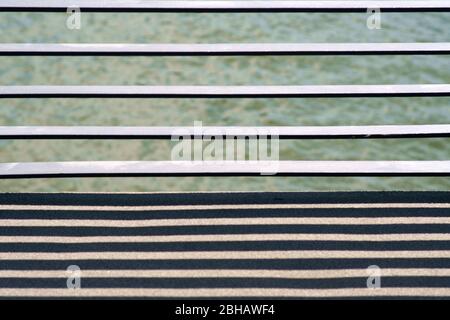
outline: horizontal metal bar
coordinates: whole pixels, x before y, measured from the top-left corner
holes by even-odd
[[[322,139],[355,138],[365,139],[374,138],[413,138],[436,137],[450,137],[450,123],[441,125],[398,125],[364,126],[293,126],[271,127],[199,127],[107,127],[85,126],[56,126],[52,127],[38,126],[25,127],[7,126],[0,127],[0,139],[142,139],[168,139],[180,137],[236,137],[241,138],[270,136],[282,139]]]
[[[7,11],[64,11],[69,7],[77,7],[84,11],[106,12],[111,11],[127,11],[138,12],[142,11],[157,12],[358,12],[365,11],[369,8],[378,8],[386,12],[419,11],[450,11],[450,1],[446,0],[412,0],[370,1],[354,0],[342,1],[338,0],[334,1],[323,1],[319,0],[309,1],[199,1],[177,1],[167,0],[163,1],[141,0],[117,0],[113,1],[95,0],[60,0],[56,1],[48,0],[2,0],[0,3],[0,10]]]
[[[31,163],[6,163],[0,164],[0,178],[27,178],[50,177],[84,177],[147,176],[252,176],[267,175],[290,176],[446,176],[450,175],[450,161],[96,161],[92,162],[53,162]]]
[[[158,98],[249,98],[306,97],[377,97],[440,96],[450,96],[450,84],[425,84],[423,85],[334,85],[304,86],[0,86],[0,98],[93,98],[100,97],[123,98],[143,97]]]
[[[9,44],[0,44],[0,55],[41,55],[76,56],[74,55],[119,56],[183,56],[200,55],[204,56],[223,55],[326,55],[348,55],[425,54],[450,54],[450,43],[254,43],[250,44],[246,43],[239,44],[235,43],[225,44],[80,44],[57,44],[11,43]]]

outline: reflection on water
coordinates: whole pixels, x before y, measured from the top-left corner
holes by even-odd
[[[290,13],[262,14],[250,13],[216,14],[132,13],[82,14],[82,30],[67,30],[64,13],[0,13],[0,42],[173,43],[278,42],[450,42],[450,13],[424,13],[382,14],[382,30],[367,30],[365,14],[316,14]],[[0,57],[0,85],[76,84],[155,85],[228,85],[363,84],[450,83],[450,56],[288,57]],[[207,125],[338,125],[450,123],[449,98],[375,98],[369,99],[78,99],[4,99],[0,101],[0,125],[125,125],[130,126],[175,125],[192,125],[197,119]],[[126,192],[196,190],[287,190],[291,191],[314,190],[449,190],[449,178],[266,178],[143,178],[26,180],[0,181],[0,191],[122,191]],[[164,141],[137,141],[0,141],[0,162],[30,161],[101,160],[169,160],[171,143]],[[304,160],[450,160],[449,139],[403,140],[319,141],[282,141],[280,159]]]

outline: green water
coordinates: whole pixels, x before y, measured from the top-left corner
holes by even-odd
[[[272,42],[450,42],[450,13],[424,13],[382,14],[382,30],[369,30],[366,26],[367,14],[278,13],[184,14],[166,13],[116,14],[82,13],[82,30],[68,30],[65,23],[67,15],[63,13],[0,13],[0,42],[99,43],[169,43]],[[79,84],[116,85],[237,85],[378,84],[450,83],[450,56],[387,56],[333,57],[320,57],[0,57],[0,85],[75,85]],[[393,124],[450,124],[450,98],[433,98],[307,99],[1,99],[0,104],[0,125],[91,125],[120,126],[193,125],[193,121],[202,121],[204,125],[360,125]],[[316,178],[255,177],[251,178],[125,178],[8,180],[0,181],[0,191],[40,191],[115,192],[229,190],[283,191],[372,190],[450,190],[450,180],[446,178]],[[9,141],[0,141],[0,162],[108,160],[170,160],[171,143],[164,141]],[[450,160],[449,139],[400,140],[306,141],[281,141],[280,158],[285,160]]]

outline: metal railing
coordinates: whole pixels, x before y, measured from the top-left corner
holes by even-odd
[[[431,11],[435,12],[442,11],[450,11],[450,1],[446,0],[416,0],[366,1],[362,0],[324,1],[319,0],[281,1],[264,0],[262,1],[235,1],[231,0],[215,1],[181,1],[165,0],[161,1],[143,0],[116,0],[112,1],[98,0],[26,0],[19,1],[14,0],[2,0],[0,3],[0,10],[19,11],[66,11],[68,7],[76,7],[86,11],[106,12],[111,11],[135,11],[140,12],[144,11],[159,12],[360,12],[367,11],[368,8],[377,8],[386,12],[392,12]]]
[[[0,86],[0,98],[89,98],[93,97],[126,98],[144,97],[151,98],[262,98],[269,97],[298,98],[385,97],[450,96],[450,84],[418,84],[414,85],[328,85],[306,86]],[[49,56],[53,55],[70,56],[75,55],[102,56],[115,55],[119,56],[140,55],[144,56],[237,55],[371,55],[450,54],[450,43],[287,43],[244,44],[0,44],[0,55],[32,55]],[[170,139],[174,132],[182,130],[191,138],[214,136],[241,138],[252,138],[258,130],[275,134],[281,139],[349,139],[450,137],[450,125],[417,125],[310,127],[90,127],[0,127],[0,139]],[[62,0],[58,1],[34,0],[19,1],[3,0],[0,4],[0,11],[64,11],[69,7],[77,7],[84,11],[137,11],[218,12],[239,11],[273,12],[286,11],[343,12],[366,11],[369,7],[391,12],[416,11],[450,11],[450,1],[209,1],[130,1]],[[204,161],[200,162],[146,161],[88,161],[84,162],[14,163],[0,163],[0,178],[131,176],[244,176],[259,175],[274,164],[269,161]],[[450,161],[277,161],[274,175],[297,176],[450,176]]]

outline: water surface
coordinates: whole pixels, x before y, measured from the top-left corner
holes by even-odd
[[[39,43],[207,43],[248,42],[450,42],[450,13],[382,13],[382,30],[369,30],[366,26],[367,14],[361,13],[226,13],[82,13],[82,30],[66,29],[66,13],[0,13],[0,42]],[[291,85],[352,84],[437,84],[450,83],[450,56],[417,56],[303,57],[283,56],[279,57],[0,57],[0,85]],[[239,126],[425,124],[450,124],[450,97],[429,98],[354,98],[332,99],[1,99],[0,104],[0,125],[25,125],[190,126],[195,121],[202,121],[204,125],[234,125]],[[261,191],[394,190],[450,190],[449,178],[314,178],[256,177],[252,178],[128,178],[5,180],[0,181],[0,191],[50,191],[115,191],[119,192],[224,190],[237,191],[253,190]],[[9,141],[0,141],[0,162],[108,160],[170,160],[171,142],[134,140],[130,141]],[[282,141],[280,157],[285,160],[450,160],[449,139],[385,140]]]

